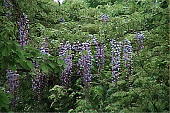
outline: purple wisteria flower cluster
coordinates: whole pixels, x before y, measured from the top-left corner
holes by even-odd
[[[121,42],[118,42],[114,40],[111,40],[110,44],[111,42],[111,49],[112,57],[111,61],[112,65],[112,72],[113,82],[114,82],[118,81],[120,73],[121,58]]]
[[[7,70],[7,74],[6,72],[7,76],[7,80],[9,88],[9,92],[12,94],[16,93],[17,90],[19,86],[19,74],[17,74],[17,71]]]
[[[95,56],[97,65],[99,68],[100,69],[104,67],[105,59],[105,54],[104,50],[105,46],[104,44],[100,44],[95,37],[94,39],[93,37],[93,42],[95,46],[95,52],[96,50]]]
[[[133,49],[130,41],[128,40],[124,40],[123,45],[123,57],[125,68],[126,70],[127,68],[127,72],[126,79],[128,79],[129,75],[133,74],[132,73],[132,55]]]
[[[76,42],[72,44],[68,43],[70,42],[62,43],[61,44],[59,50],[59,56],[65,61],[66,65],[66,66],[62,73],[61,78],[62,82],[64,85],[69,84],[70,80],[69,78],[71,77],[73,64],[73,58],[78,58],[78,62],[75,66],[79,67],[77,74],[82,76],[84,83],[86,84],[92,80],[92,73],[91,71],[93,63],[92,61],[95,61],[95,65],[97,65],[100,69],[100,67],[104,67],[106,56],[105,57],[105,52],[104,50],[105,46],[103,43],[99,43],[99,41],[94,37],[91,38],[93,39],[92,43],[86,42],[84,43]],[[118,81],[119,78],[121,73],[121,62],[123,63],[124,61],[124,67],[126,68],[127,74],[126,78],[128,78],[128,76],[132,74],[132,46],[130,41],[128,40],[124,40],[123,42],[119,42],[115,40],[111,40],[110,42],[111,46],[111,54],[112,74],[112,81],[114,82]],[[96,47],[95,48],[94,57],[92,56],[91,47],[92,46]],[[122,60],[123,58],[123,62]]]
[[[23,13],[24,14],[20,15],[20,19],[18,20],[19,32],[19,42],[21,46],[23,46],[27,45],[28,41],[29,26],[29,21],[27,17],[28,16]]]
[[[137,32],[135,38],[135,39],[137,42],[138,46],[138,50],[140,50],[144,48],[144,38],[145,38],[143,33]]]
[[[80,52],[82,49],[82,42],[81,44],[78,40],[78,42],[75,42],[72,46],[72,50],[76,52]]]
[[[108,22],[109,20],[109,16],[105,14],[102,14],[100,17],[103,22]]]
[[[63,85],[68,85],[70,81],[70,79],[72,72],[73,61],[71,60],[73,60],[73,56],[76,55],[78,58],[78,64],[77,62],[76,66],[79,67],[77,74],[82,76],[84,83],[90,82],[91,81],[92,73],[91,75],[92,58],[91,47],[90,43],[86,42],[86,43],[75,42],[75,43],[71,45],[69,42],[64,43],[66,44],[62,43],[61,43],[59,51],[59,56],[65,61],[66,65],[66,66],[61,75],[61,78]],[[80,54],[80,58],[79,56]]]
[[[47,78],[45,74],[41,72],[39,68],[39,64],[35,62],[34,61],[35,65],[36,70],[35,68],[36,73],[35,71],[36,74],[34,78],[32,80],[32,89],[36,94],[38,98],[38,100],[40,100],[42,91],[45,86],[47,85],[46,82]]]
[[[12,106],[15,106],[17,103],[18,96],[17,95],[18,89],[20,84],[19,83],[19,74],[17,74],[17,71],[7,70],[7,74],[6,72],[8,85],[9,88],[8,92],[14,96],[11,101]]]
[[[46,84],[45,79],[46,81],[46,76],[43,74],[38,70],[37,69],[37,73],[34,79],[32,79],[32,87],[33,91],[37,94],[38,100],[40,100],[41,94],[42,91]]]
[[[59,50],[59,55],[62,60],[64,60],[65,64],[66,64],[65,69],[63,71],[61,75],[62,85],[67,86],[69,85],[70,79],[72,72],[72,64],[73,66],[72,61],[73,57],[72,52],[72,47],[70,43],[68,42],[64,43],[66,44],[62,43],[61,44]]]
[[[82,75],[84,83],[85,82],[86,83],[91,81],[92,77],[91,71],[92,61],[92,57],[93,59],[90,47],[90,43],[86,42],[87,43],[82,43],[82,49],[81,54],[82,54],[78,62],[78,64],[80,68],[80,74]]]

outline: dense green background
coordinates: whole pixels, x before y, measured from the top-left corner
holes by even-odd
[[[26,111],[30,112],[35,111],[47,112],[51,111],[56,112],[60,111],[61,112],[165,112],[169,111],[169,72],[168,67],[170,63],[169,46],[169,30],[168,26],[169,22],[169,13],[168,0],[66,0],[63,4],[59,5],[51,0],[15,0],[14,9],[8,9],[3,7],[3,0],[0,0],[0,15],[0,83],[0,111],[15,111],[22,112]],[[120,80],[115,84],[111,82],[110,59],[106,59],[105,69],[100,74],[96,74],[96,66],[92,68],[93,76],[93,80],[88,88],[82,85],[81,78],[73,74],[72,77],[72,83],[70,88],[65,88],[61,86],[60,75],[65,63],[58,59],[58,49],[59,43],[68,40],[72,43],[78,40],[81,42],[91,41],[90,34],[95,35],[101,43],[105,43],[109,47],[108,39],[114,39],[121,41],[124,39],[128,39],[132,42],[134,49],[138,46],[134,41],[135,33],[141,31],[145,36],[144,44],[145,48],[140,51],[134,51],[133,56],[133,74],[130,78],[131,88],[127,87],[127,81],[125,81],[125,74],[122,73]],[[10,99],[14,97],[4,92],[7,89],[6,69],[18,70],[20,77],[20,87],[18,91],[18,104],[14,107],[10,105]],[[16,21],[17,15],[22,12],[27,14],[30,21],[29,40],[29,45],[23,48],[21,48],[17,42],[18,33]],[[31,59],[40,62],[40,69],[48,78],[47,88],[46,86],[43,90],[40,102],[37,100],[36,95],[31,88],[31,79],[36,75],[36,71],[30,60]],[[41,42],[43,37],[48,37],[51,56],[43,55],[39,52],[38,48],[41,46]],[[103,14],[109,15],[109,22],[102,22],[99,17]],[[11,12],[14,14],[10,18],[5,16],[5,12]],[[106,56],[110,58],[110,52],[109,48],[105,50],[106,52]],[[63,17],[64,22],[60,21]]]

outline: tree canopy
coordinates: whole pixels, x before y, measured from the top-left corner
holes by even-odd
[[[169,67],[170,63],[169,46],[169,4],[168,0],[64,0],[62,4],[58,4],[52,0],[0,0],[0,74],[0,112],[114,112],[112,113],[121,112],[169,112]]]

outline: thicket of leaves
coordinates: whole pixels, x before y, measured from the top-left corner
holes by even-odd
[[[3,1],[0,1],[0,67],[0,84],[1,88],[0,93],[0,111],[17,111],[21,112],[26,111],[40,111],[45,112],[49,111],[64,112],[165,112],[169,111],[169,75],[168,65],[170,64],[169,53],[169,34],[168,30],[169,18],[169,9],[167,0],[93,0],[66,0],[63,4],[59,5],[51,0],[15,0],[18,5],[15,5],[16,9],[8,9],[3,6]],[[71,84],[69,88],[62,87],[60,78],[61,72],[66,65],[58,57],[58,47],[61,42],[69,41],[73,43],[77,41],[84,42],[88,40],[92,42],[91,35],[95,36],[101,43],[105,43],[107,47],[109,47],[108,39],[114,39],[120,41],[127,39],[131,41],[134,49],[133,56],[133,74],[129,77],[129,82],[125,80],[126,74],[122,71],[121,77],[117,83],[110,82],[112,76],[110,68],[111,66],[110,59],[110,48],[106,48],[105,47],[106,61],[104,68],[100,73],[96,73],[97,67],[93,66],[92,69],[92,75],[93,77],[89,87],[85,87],[82,83],[81,77],[74,73],[71,78]],[[16,21],[18,11],[23,12],[27,15],[30,22],[29,37],[29,44],[22,49],[17,42],[18,32]],[[11,105],[10,101],[13,96],[8,94],[6,91],[8,88],[7,84],[6,69],[17,70],[20,75],[20,86],[17,92],[18,99],[15,108]],[[47,85],[42,91],[41,99],[37,100],[36,94],[32,91],[31,82],[32,78],[36,76],[36,70],[31,61],[35,61],[39,62],[41,72],[47,76]],[[144,43],[145,48],[139,51],[137,49],[138,45],[134,39],[135,35],[139,31],[145,35]],[[51,56],[41,54],[40,49],[42,40],[47,36]],[[102,14],[105,14],[109,16],[109,21],[104,22],[100,19]],[[9,11],[15,14],[9,18],[4,14]],[[129,87],[129,83],[132,85]]]

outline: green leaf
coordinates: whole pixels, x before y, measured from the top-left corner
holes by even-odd
[[[64,66],[65,64],[64,60],[58,59],[57,62],[60,66]]]
[[[49,71],[49,67],[44,63],[43,62],[40,66],[40,69],[43,71],[41,72],[48,73]]]
[[[2,49],[2,56],[9,56],[10,55],[10,51],[8,47],[9,46],[4,46]]]

